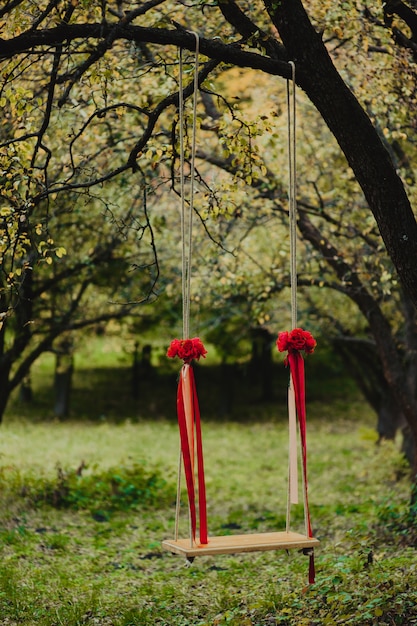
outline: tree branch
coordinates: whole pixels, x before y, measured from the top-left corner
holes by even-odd
[[[389,22],[392,15],[396,15],[401,18],[410,29],[412,32],[411,42],[417,42],[417,14],[408,6],[401,0],[387,0],[384,4],[384,16]]]
[[[174,93],[169,95],[158,104],[153,111],[149,113],[148,120],[148,124],[140,140],[139,140],[131,151],[127,161],[127,166],[132,168],[134,172],[137,168],[136,161],[138,155],[142,150],[152,135],[155,125],[161,114],[166,108],[172,105],[178,106],[179,102],[179,92]],[[200,85],[219,63],[217,60],[212,60],[207,62],[199,73],[198,78],[198,84]],[[192,80],[184,89],[183,92],[184,99],[188,98],[193,93],[194,87]]]
[[[38,48],[46,48],[45,54],[50,47],[80,39],[100,39],[111,36],[117,30],[114,40],[121,40],[132,41],[136,43],[150,43],[180,47],[194,51],[196,43],[194,35],[186,31],[176,29],[148,28],[126,24],[117,23],[113,24],[108,23],[82,24],[62,24],[54,28],[31,32],[27,31],[16,37],[8,40],[0,40],[0,59],[12,58],[15,54],[32,52]],[[225,44],[216,39],[199,38],[199,46],[201,54],[221,62],[233,64],[242,67],[248,67],[286,78],[291,78],[291,68],[284,58],[273,58],[244,50],[244,42]]]
[[[223,15],[228,22],[235,27],[237,31],[246,41],[250,40],[252,44],[255,44],[264,49],[270,57],[276,59],[287,60],[287,54],[285,48],[276,40],[263,31],[251,20],[247,16],[238,6],[234,0],[227,0],[229,1],[219,3],[219,7]]]
[[[0,8],[0,18],[4,17],[6,15],[21,4],[22,5],[24,0],[12,0],[8,2],[6,0],[6,2],[4,6]]]

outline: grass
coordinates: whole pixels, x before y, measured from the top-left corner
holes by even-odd
[[[372,429],[345,421],[338,415],[331,424],[315,422],[309,433],[310,461],[310,497],[315,533],[322,542],[316,553],[317,583],[306,589],[307,559],[298,553],[266,553],[198,559],[187,569],[180,558],[161,551],[160,541],[173,533],[173,496],[178,441],[175,424],[167,422],[114,425],[73,423],[44,425],[11,422],[4,428],[1,441],[2,487],[0,591],[1,624],[77,625],[96,624],[121,626],[156,624],[176,625],[213,624],[417,624],[415,580],[416,572],[415,548],[382,538],[377,520],[388,501],[398,511],[406,508],[410,485],[402,472],[402,462],[393,446],[376,447]],[[285,511],[286,434],[280,423],[259,424],[205,424],[205,443],[210,528],[213,533],[267,531],[282,527]],[[102,516],[94,515],[97,493],[90,486],[136,465],[161,473],[151,503],[138,500],[130,506],[99,500]],[[55,508],[36,497],[60,482],[55,463],[72,473],[85,461],[85,477],[94,477],[75,507]],[[294,525],[301,525],[301,512],[294,510]],[[187,534],[187,521],[182,519],[182,530]]]
[[[417,624],[417,570],[415,546],[416,529],[408,515],[410,487],[405,465],[394,444],[375,445],[374,416],[355,392],[347,400],[340,380],[326,400],[318,394],[308,403],[309,492],[314,533],[322,543],[316,551],[317,583],[307,587],[308,558],[295,551],[198,558],[189,568],[180,557],[161,551],[161,541],[173,534],[176,473],[178,458],[178,432],[175,419],[163,414],[152,418],[126,405],[114,419],[70,420],[60,423],[37,413],[44,402],[41,389],[39,404],[31,409],[39,419],[28,419],[15,403],[0,430],[0,626],[157,626],[250,626],[346,624],[367,625]],[[242,420],[206,418],[202,401],[209,523],[211,534],[258,532],[283,529],[285,521],[287,449],[285,406],[248,403]],[[297,505],[292,514],[294,530],[303,530],[303,513]],[[189,534],[184,505],[180,533]],[[174,410],[175,395],[169,397]]]

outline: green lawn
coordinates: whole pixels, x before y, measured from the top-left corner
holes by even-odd
[[[297,552],[270,552],[200,558],[188,568],[182,558],[162,551],[160,542],[173,534],[175,481],[178,458],[178,434],[175,420],[164,419],[111,422],[31,422],[12,417],[6,420],[0,432],[1,504],[0,625],[72,626],[85,624],[108,626],[177,625],[229,625],[417,624],[417,558],[410,540],[412,528],[405,528],[410,488],[403,462],[394,445],[375,446],[372,415],[359,398],[346,404],[341,398],[329,404],[313,402],[308,408],[309,492],[314,533],[322,543],[316,551],[317,584],[307,587],[308,558]],[[287,457],[287,431],[282,417],[256,422],[256,415],[242,423],[205,421],[203,431],[209,511],[209,531],[213,534],[259,532],[283,529],[285,517]],[[294,530],[302,529],[302,510],[293,506]],[[188,525],[184,507],[180,531],[187,537]]]

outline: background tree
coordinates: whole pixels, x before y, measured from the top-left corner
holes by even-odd
[[[339,143],[363,190],[376,220],[389,253],[412,299],[417,303],[416,270],[410,259],[414,258],[417,227],[404,187],[372,123],[335,68],[320,34],[315,30],[300,1],[293,2],[285,1],[255,5],[250,18],[232,1],[219,3],[224,19],[245,39],[238,46],[201,38],[201,52],[208,57],[286,77],[290,76],[289,57],[297,61],[297,81],[321,114]],[[167,19],[184,18],[182,2],[176,9],[167,2],[155,0],[123,12],[123,4],[89,3],[87,11],[78,5],[50,5],[33,9],[23,2],[7,3],[0,13],[3,17],[15,11],[18,16],[14,33],[1,43],[0,54],[2,58],[13,58],[38,48],[50,58],[50,45],[55,56],[50,86],[54,92],[58,82],[66,84],[57,102],[61,109],[80,83],[106,74],[106,60],[114,53],[119,57],[124,51],[120,42],[133,40],[146,55],[146,71],[155,57],[146,43],[167,44],[195,49],[195,38],[185,30],[164,28]],[[107,174],[107,178],[135,165],[138,157],[163,110],[176,100],[169,98],[154,109],[153,114],[144,108],[140,111],[148,120],[146,131],[130,152],[122,165]],[[201,15],[200,3],[187,8],[187,22]],[[132,25],[135,20],[139,20],[145,16],[154,26],[147,27]],[[72,41],[76,47],[79,63],[70,55]],[[388,5],[390,13],[404,5],[400,2]],[[210,36],[213,32],[213,22],[206,20],[205,26]],[[100,40],[92,52],[88,46],[91,38]],[[276,27],[282,40],[282,45],[271,34]],[[200,79],[218,64],[209,63]],[[244,46],[261,50],[263,54],[246,51]],[[60,66],[63,62],[66,68],[64,74]],[[265,32],[262,26],[267,26],[270,32]],[[258,17],[260,21],[259,27],[255,21]]]
[[[222,1],[218,6],[152,1],[138,5],[119,3],[54,3],[33,5],[23,1],[5,4],[0,13],[11,24],[7,38],[0,41],[0,56],[3,60],[2,104],[11,109],[12,136],[4,141],[7,176],[10,172],[11,154],[22,173],[22,191],[17,203],[10,188],[5,203],[22,257],[29,245],[22,225],[42,202],[53,203],[60,194],[98,189],[133,170],[147,174],[158,169],[159,183],[170,178],[175,191],[178,158],[175,108],[178,104],[176,58],[177,46],[194,50],[195,38],[184,27],[200,32],[200,51],[207,59],[199,73],[203,94],[210,89],[204,82],[210,75],[214,92],[223,72],[231,65],[252,68],[272,76],[290,77],[289,59],[295,61],[297,82],[304,91],[336,139],[363,192],[408,297],[417,304],[417,227],[405,184],[398,174],[397,159],[403,148],[401,137],[395,137],[398,146],[386,150],[393,142],[380,125],[379,112],[371,110],[362,90],[353,92],[344,68],[336,69],[340,50],[349,45],[350,29],[357,27],[362,36],[360,52],[374,50],[390,59],[389,68],[405,69],[412,85],[414,57],[413,36],[407,37],[401,27],[405,24],[412,29],[414,11],[403,2],[390,3],[360,12],[354,2],[338,9],[309,2],[310,20],[300,0],[243,4]],[[319,226],[327,216],[302,213],[298,224],[303,235],[332,268],[333,274],[369,321],[388,385],[417,442],[417,423],[412,390],[403,387],[403,369],[391,330],[380,304],[331,239],[321,236]],[[241,161],[231,165],[244,172],[244,182],[253,185],[252,166],[255,161],[250,132],[241,151]],[[49,132],[59,120],[61,128],[70,129],[66,151],[61,138]],[[219,196],[208,190],[206,195],[212,211],[220,210]],[[223,145],[240,139],[240,129],[231,137],[222,132]],[[239,120],[227,106],[229,121],[239,125]],[[386,85],[394,93],[399,87],[389,80]],[[34,271],[30,263],[24,267],[24,275]],[[402,91],[403,99],[415,97]],[[191,84],[185,90],[186,98],[191,92]]]

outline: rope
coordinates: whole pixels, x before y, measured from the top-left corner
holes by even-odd
[[[192,245],[193,217],[195,174],[196,133],[197,113],[199,38],[197,33],[191,32],[196,38],[194,74],[193,113],[190,170],[190,196],[187,210],[185,199],[185,175],[184,171],[185,167],[184,126],[183,70],[183,48],[180,49],[179,66],[179,113],[180,135],[180,183],[181,205],[181,229],[182,251],[182,290],[183,312],[183,338],[190,338],[190,311],[191,289]]]
[[[180,150],[180,191],[181,209],[180,213],[181,219],[181,231],[182,253],[182,293],[183,315],[183,338],[185,338],[185,326],[184,315],[186,294],[185,291],[185,282],[184,277],[186,273],[185,238],[185,194],[184,171],[184,109],[183,86],[183,51],[181,47],[179,54],[179,128]]]
[[[296,99],[295,66],[294,62],[290,61],[292,72],[291,78],[286,81],[287,119],[288,180],[289,235],[290,239],[290,278],[291,300],[291,322],[292,328],[297,328],[297,260],[296,239],[297,219],[296,190]],[[286,514],[286,532],[290,531],[291,502],[297,500],[296,495],[297,466],[296,453],[294,458],[294,446],[296,446],[296,425],[294,391],[292,379],[290,375],[288,396],[289,416],[289,450],[288,473],[287,505]]]
[[[288,146],[289,186],[289,214],[290,236],[290,271],[291,293],[291,318],[292,328],[297,328],[297,270],[296,257],[297,253],[296,248],[297,211],[296,198],[296,102],[295,93],[296,89],[295,78],[295,64],[291,60],[289,63],[292,69],[292,76],[291,80],[287,80],[287,99],[288,121]]]
[[[187,331],[184,337],[190,337],[190,331],[189,327],[190,317],[191,283],[192,251],[192,232],[194,205],[195,164],[196,142],[197,107],[198,84],[199,54],[199,37],[197,33],[193,33],[195,37],[194,81],[193,104],[193,114],[191,152],[190,192],[188,230],[188,255],[187,292],[187,309],[186,313],[187,325]]]
[[[175,541],[178,541],[179,535],[179,524],[181,501],[180,493],[181,491],[181,473],[182,461],[181,446],[180,442],[178,463],[177,480],[176,506],[175,511],[175,528],[174,535]]]
[[[190,196],[187,210],[185,198],[185,148],[184,133],[185,127],[183,73],[183,48],[179,52],[179,124],[180,154],[180,190],[181,204],[180,208],[181,218],[182,273],[183,339],[190,338],[190,312],[191,290],[192,242],[195,171],[196,135],[197,104],[198,86],[199,40],[198,33],[189,31],[195,36],[196,42],[195,48],[194,69],[193,113],[190,170]],[[178,541],[181,498],[181,440],[180,442],[177,482],[177,493],[175,515],[175,540]],[[193,546],[193,539],[191,519],[191,510],[189,509],[190,542]]]
[[[292,328],[296,328],[298,315],[297,306],[297,207],[296,199],[297,187],[296,154],[296,96],[295,63],[290,60],[291,70],[291,79],[287,80],[288,142],[289,200],[290,260],[291,311],[291,320]],[[293,464],[295,459],[291,460],[292,448],[294,447],[295,429],[294,407],[290,413],[290,423],[289,460],[286,528],[288,533],[290,526],[291,493],[295,486],[291,482],[291,476],[294,480],[296,474],[296,468],[291,470],[291,461]],[[307,489],[305,471],[302,471],[302,476],[305,534],[309,537],[310,531],[308,508]],[[290,376],[290,385],[289,394],[290,402],[293,403],[294,387],[292,376]],[[301,449],[301,459],[304,453]]]

